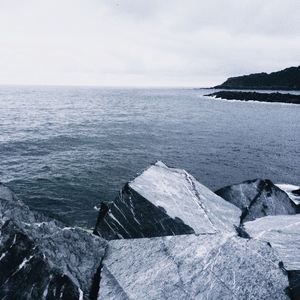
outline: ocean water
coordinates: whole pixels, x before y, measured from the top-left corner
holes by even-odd
[[[0,87],[0,181],[5,183],[32,208],[53,216],[69,224],[90,228],[94,225],[97,214],[93,207],[101,201],[112,201],[124,183],[132,179],[147,166],[157,160],[161,160],[170,166],[186,169],[202,183],[214,190],[223,186],[254,178],[268,178],[275,182],[300,185],[300,105],[215,100],[203,96],[208,90],[180,89],[115,89],[77,87],[11,87]]]

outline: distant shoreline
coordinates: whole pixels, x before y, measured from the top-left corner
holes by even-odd
[[[258,73],[228,78],[227,80],[220,85],[215,86],[214,88],[219,89],[235,89],[240,90],[244,89],[253,90],[296,90],[300,91],[300,66],[294,67],[287,68],[283,70],[271,73]]]
[[[252,101],[264,102],[275,103],[281,103],[300,104],[300,95],[296,95],[287,93],[264,93],[252,92],[230,91],[218,91],[220,92],[215,92],[210,94],[204,95],[206,96],[213,97],[221,99],[229,100]]]

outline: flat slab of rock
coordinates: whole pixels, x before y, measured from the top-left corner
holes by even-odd
[[[269,180],[264,180],[256,179],[225,187],[216,191],[216,193],[227,201],[237,206],[242,210],[241,223],[270,215],[290,215],[295,214],[299,211],[297,207],[285,192],[280,189]]]
[[[245,229],[252,238],[269,243],[276,252],[282,262],[285,269],[287,270],[290,284],[290,291],[291,299],[300,299],[300,215],[287,216],[286,215],[280,216],[269,216],[245,223],[244,225]]]
[[[127,240],[120,240],[110,241],[106,258],[103,265],[98,299],[187,299],[289,299],[285,290],[288,286],[288,278],[280,268],[278,258],[271,247],[258,241],[239,238],[226,235],[214,234],[216,235],[185,235],[173,237],[163,237]]]
[[[184,170],[169,168],[160,161],[147,169],[139,176],[125,186],[113,203],[109,205],[109,213],[104,216],[102,220],[99,220],[96,230],[101,236],[107,239],[132,238],[152,237],[169,235],[213,233],[219,232],[234,231],[234,226],[239,226],[239,218],[241,211],[235,206],[225,201],[200,183],[192,176]]]
[[[269,216],[252,221],[244,224],[245,229],[252,238],[270,243],[272,247],[276,250],[280,258],[284,262],[284,267],[288,270],[300,270],[300,215],[283,216]]]

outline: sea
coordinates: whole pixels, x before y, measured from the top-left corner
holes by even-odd
[[[271,180],[275,183],[300,185],[300,105],[219,100],[203,96],[215,90],[172,88],[111,88],[89,87],[19,86],[0,86],[0,181],[8,186],[31,208],[58,219],[71,226],[79,226],[89,229],[94,226],[97,215],[95,208],[102,201],[113,201],[124,184],[131,180],[151,164],[159,160],[171,167],[186,169],[203,184],[213,190],[249,179],[262,178]]]

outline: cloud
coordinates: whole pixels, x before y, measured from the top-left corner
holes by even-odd
[[[218,83],[229,76],[259,71],[271,71],[294,65],[299,65],[300,25],[299,17],[300,9],[299,0],[265,0],[191,1],[167,0],[163,1],[127,0],[51,0],[29,0],[25,1],[13,0],[0,0],[0,83],[45,84],[101,85],[162,86],[204,86]]]

